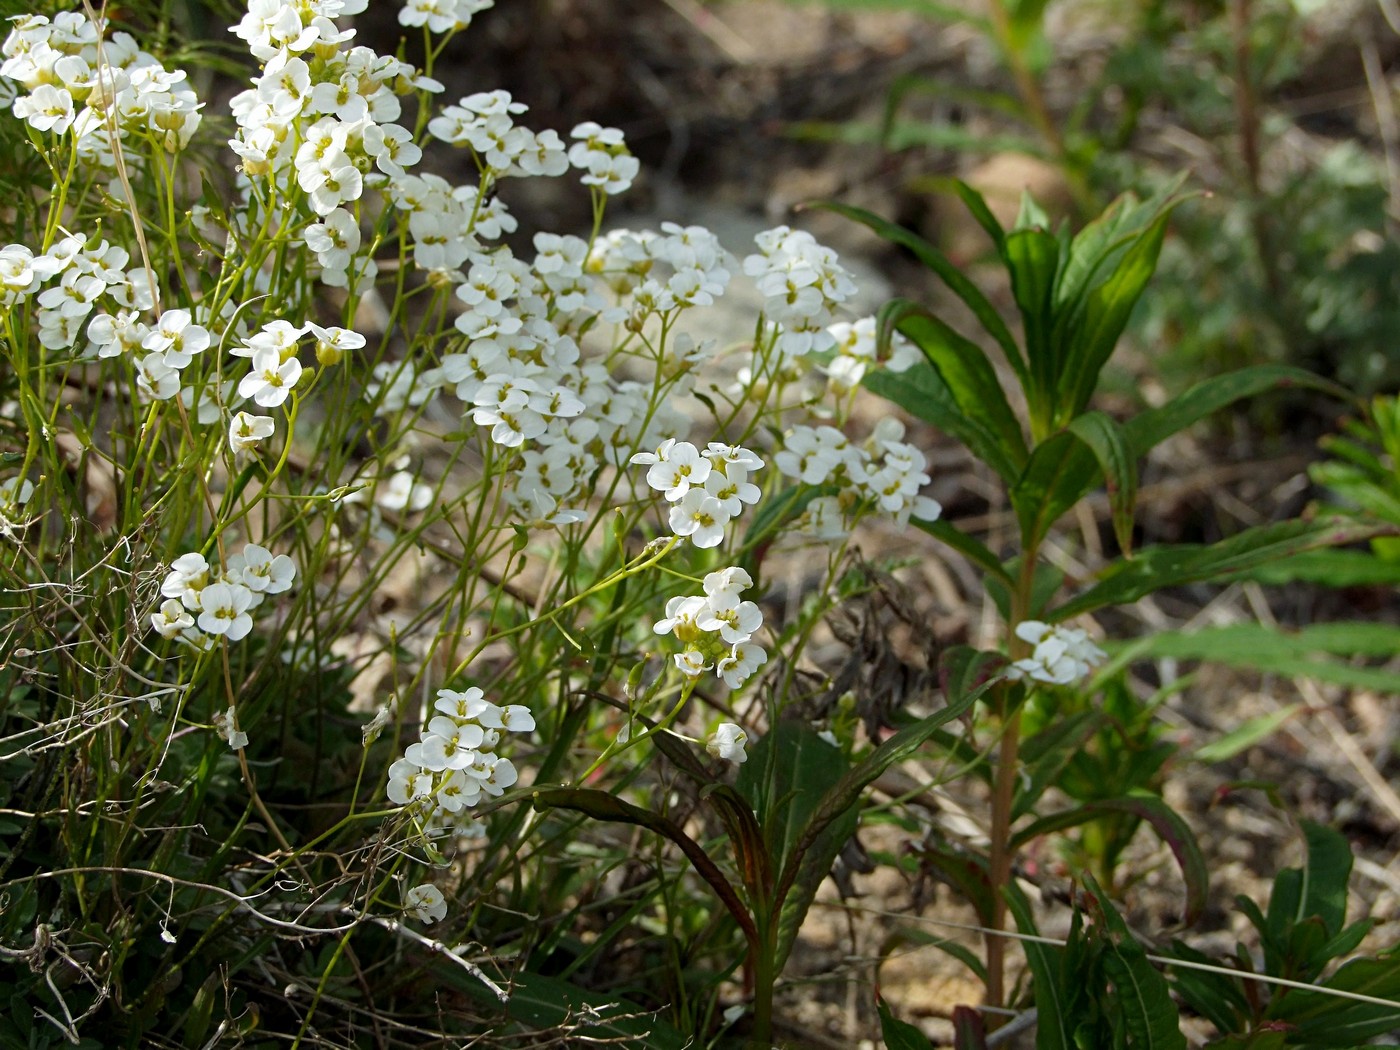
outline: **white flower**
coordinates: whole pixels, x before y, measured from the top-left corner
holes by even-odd
[[[692,486],[702,486],[711,473],[712,467],[710,460],[701,455],[692,443],[667,440],[658,449],[646,477],[649,487],[662,492],[667,500],[674,503],[686,495]],[[642,462],[639,457],[649,455],[644,453],[633,457],[633,462]]]
[[[424,924],[431,924],[444,918],[447,913],[447,906],[443,893],[433,884],[422,884],[412,888],[405,893],[404,904],[405,911]]]
[[[1024,621],[1016,626],[1015,633],[1018,638],[1035,646],[1031,657],[1015,661],[1006,675],[1015,681],[1024,678],[1055,685],[1067,685],[1083,678],[1106,659],[1107,654],[1092,642],[1084,630],[1036,621]]]
[[[302,375],[302,366],[294,356],[284,361],[276,350],[257,350],[252,357],[252,371],[241,380],[237,389],[241,397],[250,398],[257,404],[266,408],[277,407],[284,403]]]
[[[162,604],[158,612],[151,615],[152,628],[163,637],[169,639],[177,637],[195,625],[195,619],[182,603],[174,598],[167,598]]]
[[[714,757],[738,764],[745,762],[747,757],[744,749],[748,739],[747,733],[735,723],[722,723],[706,742],[706,750]]]
[[[206,585],[200,595],[200,614],[197,622],[200,629],[208,634],[225,636],[230,641],[239,641],[248,634],[252,626],[252,619],[247,610],[254,604],[254,592],[240,584],[220,582]]]
[[[669,516],[670,527],[676,536],[688,536],[695,547],[704,549],[718,546],[724,539],[724,527],[731,518],[721,502],[701,489],[692,488],[676,503],[672,505]]]
[[[743,641],[734,645],[729,655],[720,659],[716,665],[716,674],[731,688],[738,688],[767,661],[766,651],[752,641]]]
[[[273,555],[267,548],[249,542],[242,552],[229,558],[228,575],[252,591],[271,595],[281,593],[291,588],[296,572],[295,563],[286,555]]]
[[[240,411],[231,420],[229,432],[230,447],[236,452],[242,452],[255,448],[261,440],[272,436],[275,431],[275,422],[272,416],[258,415]]]
[[[248,743],[248,738],[246,734],[237,728],[235,707],[231,706],[224,713],[216,715],[214,719],[216,726],[229,745],[232,750],[240,750],[246,747]]]

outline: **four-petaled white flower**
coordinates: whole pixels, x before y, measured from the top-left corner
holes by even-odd
[[[747,760],[745,748],[748,738],[747,733],[736,724],[727,722],[721,724],[706,742],[706,749],[713,757],[720,758],[735,764],[741,764]]]
[[[410,888],[404,896],[404,910],[423,924],[432,924],[445,918],[447,911],[446,900],[441,890],[434,885],[426,883]]]

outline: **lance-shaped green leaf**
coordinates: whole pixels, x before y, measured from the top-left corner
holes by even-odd
[[[707,852],[670,819],[626,802],[607,792],[593,788],[538,788],[530,793],[536,809],[559,808],[581,813],[596,820],[640,826],[664,837],[679,847],[699,876],[711,886],[752,945],[759,944],[758,931],[746,906]]]
[[[942,518],[930,521],[911,517],[911,524],[962,554],[988,574],[999,579],[1008,587],[1014,586],[1013,579],[993,553],[982,543]]]
[[[1204,909],[1208,894],[1209,870],[1194,834],[1181,816],[1159,797],[1145,792],[1135,792],[1120,798],[1095,800],[1074,808],[1039,819],[1015,834],[1012,839],[1013,848],[1019,849],[1038,837],[1080,825],[1108,813],[1126,813],[1146,821],[1172,851],[1182,872],[1187,891],[1185,921],[1188,925],[1194,922]]]
[[[1139,458],[1165,439],[1221,409],[1240,400],[1271,390],[1298,387],[1324,392],[1346,402],[1354,402],[1354,396],[1343,387],[1305,370],[1284,365],[1259,365],[1241,369],[1198,383],[1162,406],[1145,411],[1123,423],[1123,428],[1133,455]]]
[[[867,210],[832,202],[824,202],[815,206],[830,210],[865,225],[885,240],[909,250],[928,269],[940,278],[970,309],[987,332],[997,343],[1024,384],[1025,380],[1025,362],[1010,330],[993,304],[947,257],[941,250],[911,231],[882,219]],[[981,210],[986,211],[985,201]]]
[[[1068,422],[1083,411],[1098,383],[1099,375],[1112,353],[1138,300],[1155,270],[1169,216],[1169,209],[1132,242],[1108,280],[1088,291],[1082,305],[1058,317],[1054,339],[1061,367],[1056,377],[1057,420]]]
[[[739,861],[740,873],[754,911],[766,910],[773,879],[772,859],[762,831],[748,802],[731,786],[720,784],[707,789],[701,793],[719,815]]]
[[[1388,658],[1400,651],[1400,627],[1366,622],[1342,622],[1289,630],[1250,622],[1205,628],[1190,632],[1165,632],[1151,636],[1135,647],[1137,658],[1158,657],[1207,661],[1237,668],[1256,669],[1350,687],[1373,689],[1387,693],[1400,693],[1400,672],[1356,664],[1351,658],[1361,656]]]
[[[1138,1050],[1186,1050],[1187,1043],[1179,1025],[1180,1014],[1171,997],[1168,981],[1149,960],[1145,949],[1133,937],[1126,924],[1098,885],[1090,877],[1088,884],[1097,901],[1102,919],[1108,934],[1101,960],[1105,975],[1113,982],[1115,993],[1113,1003],[1127,1031],[1131,1046]]]
[[[961,180],[953,180],[953,189],[970,213],[990,238],[999,256],[1005,258],[1005,231],[987,204],[985,198],[977,191]]]
[[[979,421],[997,437],[1002,449],[1015,464],[1023,464],[1029,455],[1019,421],[1009,404],[993,367],[982,349],[962,336],[921,305],[905,299],[895,299],[885,304],[878,316],[880,339],[886,340],[890,331],[896,329],[914,343],[937,372],[963,414]]]
[[[1099,574],[1102,581],[1083,594],[1044,614],[1048,622],[1055,622],[1108,605],[1127,604],[1166,587],[1190,583],[1228,579],[1232,575],[1305,550],[1358,542],[1388,531],[1383,526],[1337,517],[1330,517],[1309,521],[1295,520],[1251,528],[1218,543],[1207,545],[1165,545],[1141,549],[1130,559],[1118,559]]]
[[[1295,1026],[1290,1032],[1297,1045],[1310,1047],[1351,1048],[1366,1045],[1371,1038],[1393,1033],[1400,1025],[1400,954],[1393,950],[1375,958],[1357,959],[1347,963],[1320,984],[1317,991],[1290,991],[1276,997],[1267,1012],[1267,1017]],[[1390,1004],[1349,1001],[1327,994],[1328,990],[1342,991],[1386,1001]]]
[[[1071,1004],[1059,980],[1064,949],[1033,940],[1025,940],[1024,945],[1026,959],[1032,975],[1034,1000],[1037,1009],[1036,1050],[1077,1050],[1071,1027]],[[1030,905],[1020,888],[1013,881],[1002,890],[1019,932],[1037,939],[1039,935]]]
[[[1020,526],[1022,547],[1035,548],[1067,507],[1054,497],[1064,490],[1066,473],[1075,466],[1074,453],[1081,445],[1069,431],[1061,431],[1038,444],[1009,493]]]
[[[1125,556],[1131,555],[1133,518],[1138,482],[1137,462],[1118,423],[1102,412],[1092,411],[1080,415],[1071,421],[1068,428],[1094,455],[1105,478],[1115,534],[1120,548]]]
[[[877,994],[876,1002],[882,1037],[886,1050],[933,1050],[933,1045],[916,1026],[895,1017],[884,1000]]]
[[[1013,296],[1022,315],[1029,383],[1023,384],[1033,418],[1048,421],[1051,406],[1047,399],[1052,398],[1060,368],[1051,338],[1054,315],[1053,292],[1060,259],[1060,243],[1052,233],[1038,229],[1020,229],[1007,235],[1004,244],[1004,260],[1011,275]]]
[[[779,879],[772,899],[781,907],[776,944],[776,966],[780,971],[821,882],[830,874],[832,861],[858,825],[857,807],[865,789],[889,767],[910,757],[937,730],[970,709],[973,703],[997,682],[995,678],[979,682],[978,663],[970,659],[949,677],[955,690],[968,682],[978,682],[966,692],[947,692],[947,707],[901,730],[876,747],[825,792],[790,850],[783,852]]]
[[[880,370],[868,372],[861,383],[873,393],[901,407],[915,417],[929,423],[958,440],[975,456],[997,473],[1007,485],[1014,484],[1021,472],[1021,467],[1004,449],[996,432],[980,419],[965,415],[933,365],[923,362],[901,373]]]

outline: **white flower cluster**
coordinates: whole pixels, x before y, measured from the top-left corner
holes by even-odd
[[[505,732],[527,733],[536,727],[529,709],[521,705],[498,706],[485,699],[482,689],[473,686],[463,691],[440,689],[421,741],[410,744],[388,771],[387,797],[397,806],[414,806],[425,833],[454,832],[483,797],[498,796],[517,782],[517,771],[509,759],[494,753]]]
[[[1035,647],[1031,656],[1014,662],[1007,672],[1007,677],[1015,680],[1028,679],[1054,685],[1068,685],[1085,677],[1106,659],[1106,653],[1093,643],[1084,630],[1036,621],[1024,621],[1016,626],[1014,635]]]
[[[897,419],[881,419],[865,445],[853,445],[841,431],[829,426],[795,426],[784,438],[784,448],[774,456],[776,468],[785,475],[812,486],[837,486],[841,491],[836,495],[820,495],[811,501],[797,527],[803,534],[820,541],[840,540],[847,535],[857,519],[870,510],[880,511],[902,526],[913,516],[926,521],[935,521],[942,512],[939,503],[918,493],[930,481],[922,451],[902,441],[904,426]]]
[[[629,305],[620,305],[605,315],[608,320],[629,320],[635,330],[649,314],[666,315],[673,311],[711,304],[724,293],[737,262],[707,228],[663,222],[660,232],[617,229],[597,238],[587,261],[588,272],[599,275],[619,299],[630,299]]]
[[[834,251],[819,244],[809,233],[780,226],[755,236],[759,252],[744,259],[744,273],[754,279],[758,289],[765,296],[764,313],[767,320],[778,326],[777,347],[784,356],[799,356],[826,351],[836,346],[836,337],[827,329],[837,321],[836,310],[854,296],[856,287],[848,271],[841,266]]]
[[[820,368],[828,377],[828,390],[838,396],[844,396],[856,389],[871,366],[881,364],[891,372],[904,372],[922,360],[921,352],[905,337],[896,332],[892,338],[888,360],[881,362],[878,353],[878,338],[876,317],[866,317],[854,322],[839,322],[828,327],[828,332],[835,341],[836,354],[830,362]]]
[[[186,146],[200,123],[200,105],[183,71],[167,71],[155,57],[139,49],[131,35],[120,31],[103,41],[97,24],[80,12],[64,12],[51,19],[36,14],[13,18],[14,27],[0,50],[6,60],[0,66],[0,75],[17,82],[28,92],[12,100],[12,112],[36,130],[61,135],[71,131],[79,156],[107,168],[114,164],[107,118],[111,112],[118,135],[148,136],[172,153]]]
[[[667,603],[665,617],[653,626],[654,634],[674,636],[684,648],[672,657],[676,665],[686,676],[697,677],[711,669],[731,688],[738,688],[768,660],[765,650],[752,641],[752,635],[762,627],[762,612],[754,602],[740,599],[741,592],[753,585],[752,577],[740,567],[730,567],[705,575],[703,582],[704,595],[672,597]]]
[[[429,133],[449,144],[470,148],[482,176],[492,180],[510,176],[556,176],[564,174],[571,165],[563,141],[555,131],[547,130],[537,133],[515,123],[513,117],[527,111],[528,106],[515,100],[504,90],[478,93],[462,98],[457,105],[446,107],[428,123]]]
[[[425,26],[430,33],[441,33],[466,29],[474,15],[494,6],[494,0],[408,0],[398,14],[399,24],[409,27]]]
[[[208,648],[219,636],[236,642],[247,636],[253,625],[252,614],[267,597],[289,591],[295,578],[296,568],[289,556],[272,554],[267,548],[249,542],[241,553],[232,555],[222,570],[214,568],[201,553],[186,553],[175,559],[160,589],[165,601],[151,619],[152,628],[165,638],[176,638],[200,648]]]
[[[638,452],[631,457],[631,464],[650,466],[645,479],[653,490],[659,491],[670,504],[669,523],[674,535],[688,537],[696,548],[712,548],[722,543],[727,524],[742,513],[743,507],[757,502],[761,494],[759,488],[748,480],[749,473],[764,466],[763,461],[749,449],[712,441],[703,452],[688,442],[667,439],[654,452]]]

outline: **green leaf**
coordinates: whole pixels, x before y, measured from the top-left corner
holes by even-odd
[[[910,925],[900,925],[894,933],[881,944],[881,956],[885,957],[896,947],[909,944],[935,948],[946,953],[959,961],[984,984],[987,978],[985,966],[974,950],[958,941],[936,935],[923,928]]]
[[[1400,562],[1384,560],[1367,551],[1324,549],[1306,552],[1252,570],[1239,577],[1268,585],[1281,585],[1294,582],[1322,584],[1334,588],[1345,588],[1361,586],[1400,586]]]
[[[1267,714],[1247,720],[1228,733],[1199,748],[1190,756],[1197,761],[1207,763],[1226,761],[1270,736],[1305,705],[1294,703]]]
[[[776,867],[780,870],[791,859],[794,846],[806,830],[826,791],[848,771],[849,763],[841,749],[822,737],[811,725],[796,719],[780,719],[776,725],[748,748],[748,759],[739,769],[735,784],[737,793],[757,815]]]
[[[1168,657],[1185,660],[1199,660],[1358,688],[1369,688],[1388,693],[1400,692],[1400,673],[1329,658],[1364,656],[1387,658],[1400,651],[1400,626],[1362,622],[1345,622],[1309,626],[1295,631],[1253,623],[1232,624],[1185,633],[1167,631],[1143,640],[1134,646],[1135,658]]]
[[[1019,421],[1008,403],[995,370],[982,349],[956,332],[924,307],[906,299],[895,299],[885,304],[878,316],[880,342],[885,343],[891,330],[897,329],[914,343],[937,372],[963,414],[969,418],[979,420],[996,435],[1003,450],[1014,463],[1024,464],[1029,454]]]
[[[1019,522],[1022,548],[1034,548],[1069,506],[1055,495],[1063,491],[1066,472],[1075,463],[1071,451],[1077,447],[1076,439],[1068,431],[1062,431],[1039,443],[1012,487],[1010,497]]]
[[[1186,1050],[1186,1040],[1179,1026],[1179,1012],[1172,1000],[1168,982],[1149,960],[1145,950],[1132,935],[1111,902],[1091,878],[1087,884],[1098,902],[1103,921],[1110,935],[1102,959],[1105,974],[1114,984],[1116,993],[1112,1001],[1128,1032],[1131,1046],[1136,1050]]]
[[[1316,915],[1322,919],[1330,936],[1340,931],[1345,920],[1348,883],[1353,863],[1352,853],[1347,839],[1338,830],[1304,819],[1302,826],[1307,846],[1307,862],[1304,869],[1304,894],[1298,919]]]
[[[773,865],[768,846],[749,803],[734,788],[721,784],[703,790],[702,795],[718,813],[738,859],[741,875],[754,910],[766,907],[773,876]]]
[[[1134,456],[1140,458],[1163,440],[1236,401],[1274,389],[1302,387],[1328,393],[1344,401],[1354,401],[1353,397],[1345,388],[1302,369],[1279,365],[1259,365],[1242,369],[1198,383],[1163,406],[1143,412],[1122,424]]]
[[[1354,960],[1344,965],[1315,991],[1291,991],[1275,999],[1268,1012],[1269,1017],[1295,1026],[1290,1041],[1304,1046],[1323,1048],[1354,1048],[1377,1036],[1392,1034],[1400,1025],[1400,957],[1392,952],[1377,958]],[[1392,1001],[1393,1007],[1339,999],[1326,993],[1326,989],[1340,990]]]
[[[1057,622],[1104,606],[1130,603],[1166,587],[1189,583],[1227,579],[1234,574],[1301,551],[1356,542],[1384,532],[1383,527],[1330,516],[1313,521],[1293,520],[1248,529],[1213,545],[1166,545],[1142,549],[1131,559],[1118,559],[1100,574],[1101,582],[1086,592],[1044,615],[1049,622]]]
[[[917,1027],[894,1017],[883,998],[877,996],[876,1000],[883,1041],[887,1050],[933,1050],[933,1045]]]
[[[1005,247],[1005,231],[989,207],[981,194],[961,180],[954,180],[954,190],[970,213],[988,235],[999,255],[1004,255]]]
[[[1059,419],[1067,421],[1083,412],[1098,383],[1099,374],[1111,355],[1138,300],[1155,270],[1170,212],[1165,210],[1149,228],[1132,243],[1109,280],[1089,291],[1081,311],[1076,308],[1057,323],[1055,338],[1061,359],[1057,385],[1056,407]]]
[[[954,1007],[952,1020],[954,1028],[953,1050],[988,1050],[988,1044],[981,1012],[971,1007],[960,1005]]]
[[[969,307],[987,333],[998,343],[1011,366],[1024,381],[1025,365],[1019,348],[1010,330],[993,304],[947,257],[941,250],[911,231],[883,219],[867,210],[833,202],[823,202],[815,206],[832,211],[865,225],[882,238],[909,251]]]
[[[858,798],[852,799],[843,810],[824,811],[829,789],[848,773],[849,763],[841,749],[821,737],[809,724],[793,719],[782,719],[750,749],[748,761],[741,767],[735,788],[762,817],[763,832],[775,870],[784,874],[769,900],[779,911],[775,966],[779,972],[820,884],[830,872],[836,856],[855,833],[859,825]]]
[[[536,809],[559,808],[577,812],[601,821],[637,825],[663,836],[678,846],[699,875],[710,885],[752,944],[758,944],[758,931],[747,908],[718,867],[701,846],[688,836],[683,829],[668,818],[628,803],[607,792],[595,789],[546,787],[532,790],[530,795]]]
[[[1101,412],[1091,411],[1078,416],[1070,422],[1068,429],[1094,454],[1106,481],[1115,534],[1120,548],[1125,555],[1131,555],[1133,518],[1138,484],[1137,462],[1130,449],[1124,431],[1115,420]]]
[[[510,996],[504,1007],[506,1013],[515,1022],[536,1030],[552,1029],[567,1025],[583,1029],[590,1037],[663,1050],[684,1050],[693,1043],[673,1026],[646,1009],[621,997],[586,991],[565,980],[532,972],[517,972],[511,976]],[[456,966],[441,961],[435,968],[433,976],[456,991],[483,1002],[497,1003],[495,996],[477,979]],[[579,1018],[589,1018],[586,1027],[579,1024]]]
[[[1023,945],[1028,965],[1032,973],[1034,1001],[1038,1011],[1035,1050],[1077,1050],[1070,1028],[1069,1003],[1060,986],[1059,973],[1063,949],[1028,939]],[[1038,933],[1029,903],[1014,882],[1003,889],[1008,907],[1020,932],[1035,937]]]
[[[931,521],[911,517],[911,524],[962,554],[988,574],[1002,580],[1007,587],[1014,586],[1014,582],[1001,563],[987,547],[943,518]]]
[[[1024,743],[1021,754],[1026,774],[1018,784],[1012,808],[1012,821],[1019,819],[1032,809],[1048,787],[1055,783],[1064,769],[1105,722],[1105,717],[1101,711],[1083,711],[1058,719]]]
[[[1002,447],[998,434],[981,420],[964,414],[946,384],[932,365],[925,361],[901,373],[880,370],[868,372],[861,383],[873,393],[901,407],[915,417],[929,423],[958,440],[1001,477],[1007,485],[1014,484],[1021,472],[1021,467]]]
[[[1193,924],[1204,909],[1208,897],[1209,869],[1194,834],[1183,818],[1162,799],[1147,792],[1135,792],[1123,797],[1089,801],[1077,807],[1044,817],[1028,825],[1012,837],[1012,848],[1019,849],[1038,837],[1084,824],[1106,813],[1127,813],[1146,821],[1174,854],[1186,884],[1185,924]]]
[[[822,881],[830,874],[832,859],[854,831],[859,818],[856,809],[864,789],[891,766],[908,758],[942,726],[963,714],[997,679],[990,679],[962,693],[949,691],[947,707],[901,730],[876,747],[826,791],[790,850],[784,853],[778,883],[772,898],[781,908],[775,967],[781,971],[804,915]],[[970,671],[955,677],[959,686],[975,679],[975,673]]]
[[[1022,316],[1028,362],[1029,384],[1023,383],[1033,417],[1048,418],[1049,405],[1044,402],[1052,395],[1060,363],[1055,359],[1050,338],[1053,319],[1053,292],[1060,259],[1060,246],[1056,238],[1045,230],[1023,229],[1008,234],[1004,243],[1004,261],[1011,275],[1013,296]]]
[[[1236,1030],[1252,1012],[1249,1003],[1236,979],[1215,972],[1184,966],[1169,969],[1173,985],[1186,1004],[1213,1024],[1221,1031]],[[1179,940],[1174,940],[1162,954],[1189,963],[1193,962],[1205,966],[1220,966],[1217,961]]]

